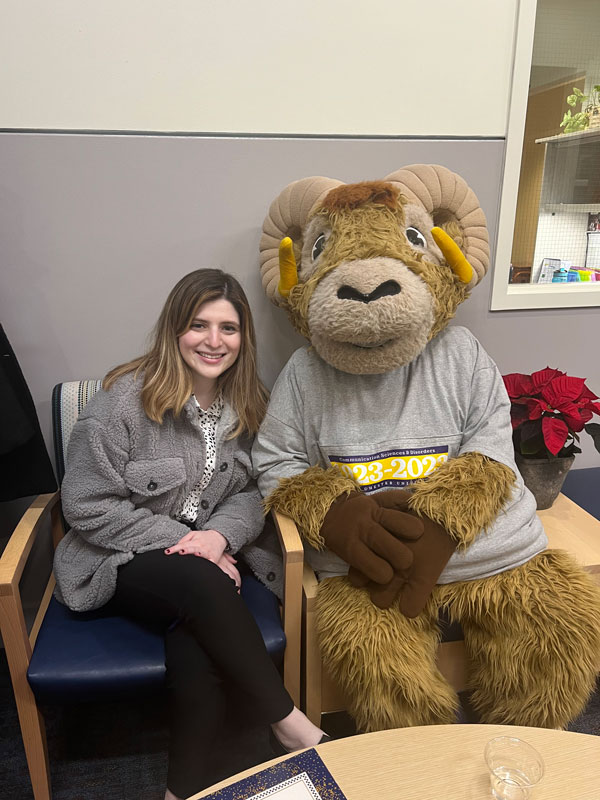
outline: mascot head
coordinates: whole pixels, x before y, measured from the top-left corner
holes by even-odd
[[[413,165],[395,171],[382,180],[348,185],[325,177],[302,178],[286,187],[271,205],[263,226],[261,242],[261,273],[264,288],[271,301],[287,309],[295,328],[310,341],[319,355],[333,367],[352,374],[380,374],[411,362],[434,336],[446,326],[460,304],[485,274],[490,260],[486,219],[474,193],[460,176],[439,165]]]

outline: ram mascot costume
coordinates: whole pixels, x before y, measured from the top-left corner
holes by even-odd
[[[278,378],[252,455],[267,509],[277,509],[295,520],[305,545],[306,557],[320,580],[317,598],[319,640],[323,659],[345,693],[359,731],[455,721],[459,698],[436,668],[440,610],[462,625],[468,658],[471,701],[483,722],[562,728],[582,710],[594,686],[600,655],[600,589],[566,552],[546,549],[547,541],[536,506],[515,465],[508,398],[497,367],[468,329],[448,325],[459,305],[484,276],[490,259],[485,216],[473,191],[460,176],[441,166],[412,164],[380,180],[349,184],[323,177],[306,178],[290,184],[270,206],[261,237],[261,280],[270,299],[283,308],[310,345],[295,352]]]

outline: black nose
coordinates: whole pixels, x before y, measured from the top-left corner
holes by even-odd
[[[352,287],[347,285],[343,285],[338,289],[337,296],[340,299],[353,300],[361,302],[368,303],[386,296],[390,296],[395,295],[401,292],[401,287],[395,280],[388,280],[381,284],[369,294],[364,294]]]

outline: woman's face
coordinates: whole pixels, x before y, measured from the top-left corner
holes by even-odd
[[[179,350],[183,359],[192,371],[195,391],[206,391],[213,387],[218,377],[234,364],[239,354],[241,343],[241,327],[239,315],[233,305],[227,300],[222,298],[202,304],[196,313],[189,330],[178,339]]]

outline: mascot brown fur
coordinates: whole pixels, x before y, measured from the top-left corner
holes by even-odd
[[[441,608],[462,625],[470,665],[469,686],[482,722],[562,728],[582,710],[593,688],[600,656],[600,589],[565,552],[550,551],[533,501],[514,463],[508,400],[497,368],[474,337],[464,329],[447,323],[488,269],[489,251],[485,217],[473,192],[461,177],[440,166],[412,165],[377,181],[348,185],[319,176],[291,183],[272,204],[263,228],[261,263],[263,284],[270,299],[286,309],[294,326],[312,345],[294,353],[274,387],[268,412],[252,453],[267,506],[293,517],[305,542],[306,556],[319,575],[318,625],[323,658],[350,700],[350,711],[361,731],[455,721],[457,697],[435,666]]]

